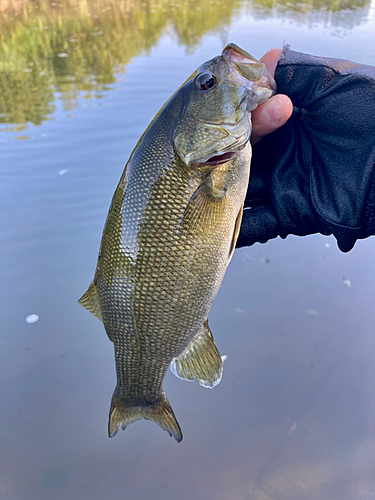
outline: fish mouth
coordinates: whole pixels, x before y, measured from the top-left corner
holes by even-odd
[[[277,87],[274,79],[267,69],[264,63],[259,61],[251,55],[233,43],[229,43],[223,50],[222,55],[225,59],[230,69],[230,74],[229,79],[253,92],[252,100],[256,100],[258,105],[260,104],[276,93]],[[248,109],[250,112],[255,107]]]
[[[222,55],[229,61],[234,61],[238,63],[246,63],[244,64],[253,63],[260,63],[257,59],[246,51],[237,45],[233,43],[228,43],[224,49],[223,48]]]

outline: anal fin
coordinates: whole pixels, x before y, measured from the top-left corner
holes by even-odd
[[[79,299],[78,303],[85,308],[103,322],[101,311],[98,293],[96,284],[94,279],[90,285],[88,289],[84,295]]]
[[[196,379],[200,385],[208,388],[212,388],[219,384],[222,378],[223,368],[222,360],[219,352],[215,344],[212,334],[208,325],[208,320],[206,320],[200,333],[196,336],[185,350],[176,358],[171,362],[171,371],[178,377],[182,379],[192,381]]]

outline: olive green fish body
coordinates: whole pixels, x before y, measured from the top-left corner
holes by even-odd
[[[170,363],[175,374],[187,380],[197,379],[202,386],[213,387],[221,380],[222,363],[207,322],[207,317],[232,255],[240,226],[250,170],[251,150],[249,140],[251,125],[248,109],[252,109],[251,93],[241,79],[248,78],[249,68],[238,70],[243,61],[255,67],[257,83],[263,76],[263,70],[250,56],[234,46],[228,46],[220,56],[202,66],[168,101],[145,132],[129,159],[112,201],[103,234],[94,281],[80,302],[103,321],[107,333],[115,348],[117,384],[112,400],[109,427],[110,436],[139,418],[154,420],[178,440],[182,440],[182,434],[163,389],[163,381]],[[263,99],[273,94],[268,85],[268,93]]]

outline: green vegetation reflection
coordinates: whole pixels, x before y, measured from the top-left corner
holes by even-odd
[[[66,110],[74,109],[80,97],[100,97],[115,81],[115,74],[122,71],[132,58],[150,50],[167,30],[174,32],[180,44],[192,49],[199,44],[206,33],[218,31],[231,23],[232,18],[244,8],[256,17],[293,16],[297,13],[305,15],[310,12],[335,12],[369,6],[369,0],[306,0],[303,4],[298,0],[190,0],[59,0],[55,2],[44,0],[0,0],[0,122],[11,124],[41,123],[54,112],[55,91],[59,92]],[[354,24],[361,22],[354,16]]]

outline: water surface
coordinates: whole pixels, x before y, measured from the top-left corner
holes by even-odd
[[[165,388],[185,436],[180,446],[151,422],[137,422],[111,440],[107,436],[107,417],[115,380],[113,350],[101,323],[76,303],[93,277],[101,233],[110,201],[124,164],[143,131],[163,103],[197,66],[219,53],[229,40],[259,57],[270,48],[289,42],[295,50],[375,64],[375,4],[368,1],[295,2],[275,1],[111,1],[2,1],[0,5],[0,106],[1,246],[3,261],[1,296],[1,435],[0,498],[6,500],[83,499],[124,498],[134,500],[160,499],[203,500],[369,500],[375,498],[375,312],[374,307],[375,245],[373,237],[359,242],[349,254],[340,253],[333,238],[316,235],[304,238],[290,237],[236,251],[210,315],[210,325],[221,353],[227,356],[222,383],[211,391],[166,374]],[[40,316],[36,323],[25,322],[31,313]]]

